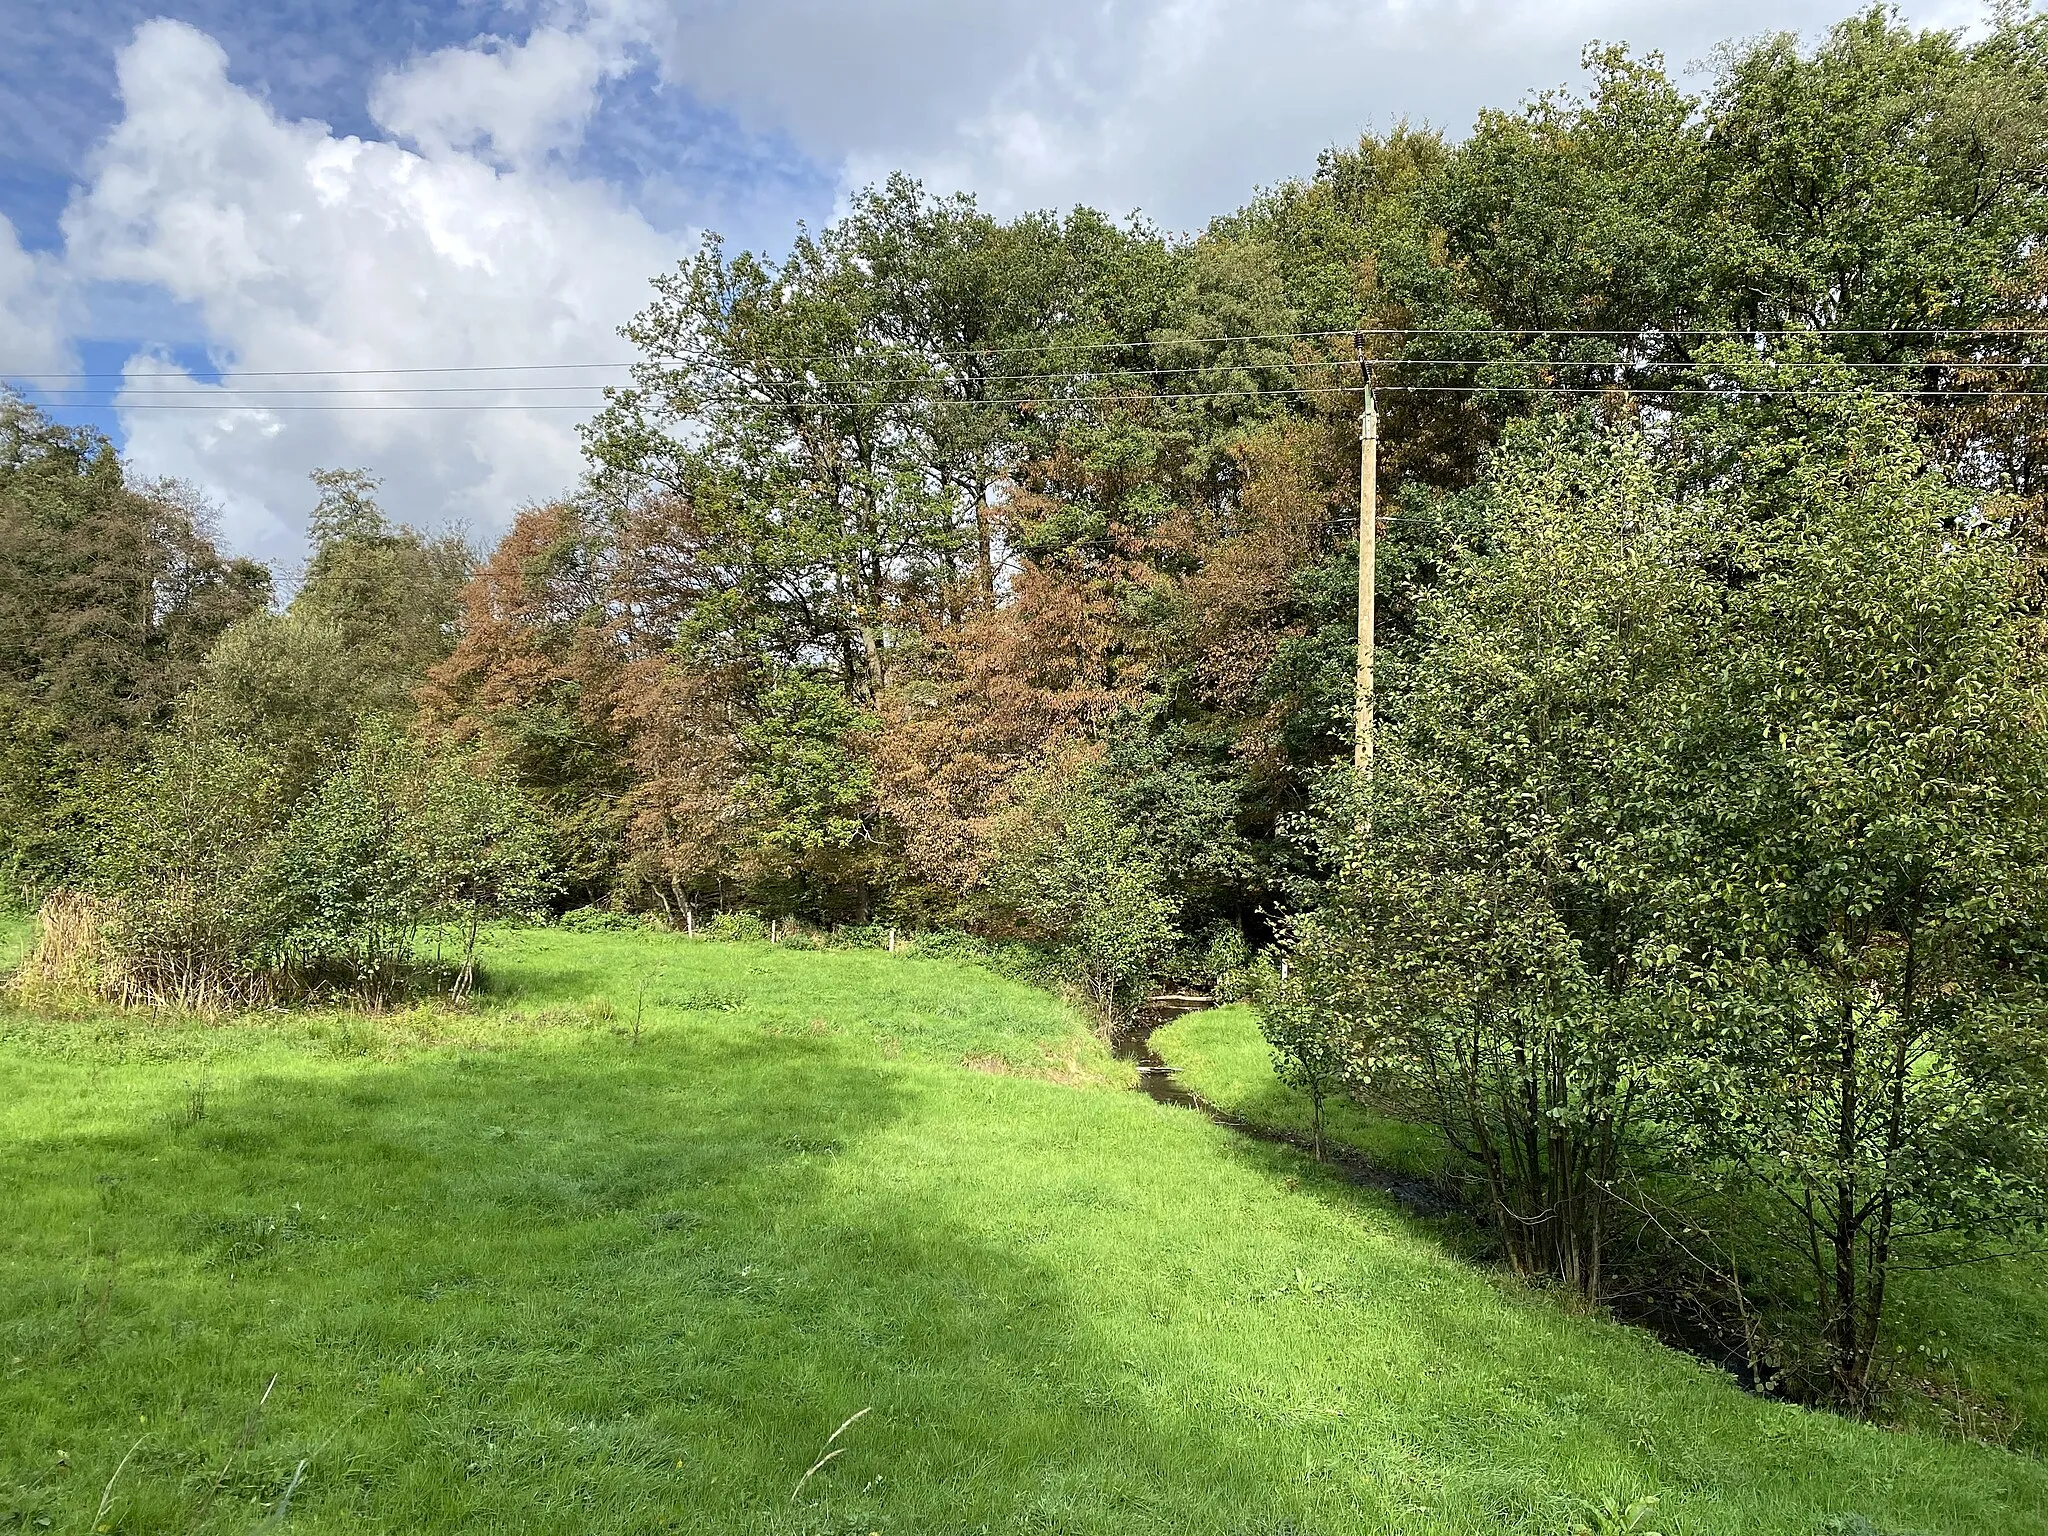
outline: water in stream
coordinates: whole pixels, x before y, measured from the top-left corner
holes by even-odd
[[[1213,1122],[1253,1141],[1289,1147],[1314,1157],[1316,1149],[1308,1135],[1239,1119],[1212,1105],[1178,1080],[1177,1070],[1164,1060],[1150,1042],[1154,1032],[1181,1015],[1214,1006],[1213,999],[1192,995],[1172,995],[1148,999],[1131,1023],[1111,1037],[1114,1057],[1133,1064],[1137,1072],[1136,1090],[1159,1103],[1201,1112]],[[1441,1216],[1457,1208],[1456,1200],[1431,1181],[1384,1168],[1352,1147],[1326,1142],[1321,1149],[1321,1163],[1349,1182],[1381,1190],[1415,1215]]]

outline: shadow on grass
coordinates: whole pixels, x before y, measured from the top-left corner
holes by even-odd
[[[1185,1532],[1237,1536],[1375,1531],[1556,1536],[1584,1497],[1668,1489],[1686,1532],[1807,1535],[1848,1496],[1898,1529],[2039,1531],[2048,1483],[2018,1459],[1873,1433],[1743,1399],[1638,1338],[1497,1290],[1376,1194],[1129,1094],[1072,1090],[886,1056],[851,1035],[768,1033],[747,1015],[666,1017],[638,1049],[603,1029],[560,1027],[498,1049],[388,1061],[316,1055],[246,1028],[195,1116],[184,1063],[38,1066],[46,1120],[0,1164],[12,1226],[0,1271],[0,1501],[32,1530],[250,1531],[305,1469],[287,1517],[295,1531],[796,1532]]]
[[[1278,1529],[1299,1501],[1273,1495],[1201,1423],[1147,1398],[1054,1265],[974,1233],[891,1162],[917,1159],[936,1068],[893,1066],[835,1040],[783,1039],[731,1027],[661,1033],[636,1050],[603,1037],[486,1055],[269,1073],[214,1090],[202,1116],[182,1116],[175,1088],[132,1130],[39,1142],[7,1180],[19,1214],[47,1233],[91,1233],[88,1267],[118,1264],[104,1316],[80,1339],[71,1271],[55,1269],[13,1296],[0,1484],[28,1529],[92,1529],[109,1475],[134,1443],[96,1525],[115,1531],[250,1530],[298,1479],[288,1515],[294,1530],[712,1531]],[[836,1425],[864,1409],[827,1463],[791,1498]]]

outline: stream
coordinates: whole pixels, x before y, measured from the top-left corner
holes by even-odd
[[[1178,1079],[1178,1069],[1163,1058],[1152,1044],[1153,1032],[1185,1014],[1216,1006],[1214,999],[1199,994],[1166,994],[1148,998],[1130,1024],[1111,1037],[1114,1057],[1137,1068],[1135,1089],[1160,1104],[1195,1111],[1250,1141],[1287,1147],[1309,1158],[1316,1154],[1309,1135],[1241,1119],[1208,1102]],[[1652,1330],[1666,1343],[1731,1374],[1745,1391],[1769,1393],[1745,1351],[1673,1289],[1652,1287],[1609,1299],[1616,1316]],[[1386,1168],[1355,1148],[1325,1140],[1319,1164],[1352,1185],[1382,1192],[1411,1215],[1436,1218],[1465,1209],[1455,1195],[1434,1181]]]
[[[1165,994],[1148,998],[1130,1023],[1111,1037],[1114,1058],[1133,1064],[1137,1073],[1135,1089],[1160,1104],[1200,1112],[1213,1122],[1251,1141],[1288,1147],[1313,1158],[1316,1150],[1309,1135],[1240,1119],[1209,1103],[1178,1079],[1178,1071],[1157,1052],[1151,1037],[1155,1031],[1183,1015],[1216,1006],[1213,998],[1196,994]],[[1429,1180],[1387,1169],[1353,1148],[1325,1140],[1319,1164],[1350,1183],[1384,1192],[1410,1213],[1422,1216],[1440,1216],[1460,1208],[1455,1198]]]

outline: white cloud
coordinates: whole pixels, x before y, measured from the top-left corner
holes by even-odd
[[[660,39],[665,72],[759,131],[785,132],[854,187],[891,169],[910,168],[938,185],[973,190],[997,210],[1088,202],[1116,213],[1139,207],[1173,227],[1195,227],[1243,202],[1255,187],[1312,170],[1318,150],[1406,118],[1462,134],[1481,106],[1511,107],[1531,90],[1575,80],[1581,46],[1594,37],[1662,51],[1675,69],[1704,56],[1721,40],[1771,30],[1819,30],[1852,8],[1846,0],[1205,0],[997,0],[970,8],[948,0],[750,0],[691,7],[675,17]],[[1964,0],[1921,0],[1906,7],[1920,24],[1954,25],[1976,9]]]
[[[388,506],[407,520],[501,528],[520,501],[569,489],[581,470],[575,413],[532,409],[304,410],[233,408],[232,386],[266,385],[278,406],[323,400],[282,390],[408,382],[404,376],[338,377],[318,370],[436,368],[587,362],[626,355],[614,330],[646,301],[648,277],[672,264],[680,249],[605,188],[543,165],[496,166],[466,145],[485,133],[501,152],[530,149],[562,131],[567,90],[544,99],[528,130],[517,127],[508,98],[480,90],[430,134],[414,119],[419,149],[334,134],[322,123],[280,120],[262,100],[230,82],[222,49],[191,26],[160,20],[143,25],[118,59],[124,116],[97,152],[64,220],[70,263],[91,281],[151,285],[197,313],[221,366],[243,377],[216,388],[149,356],[132,361],[118,402],[129,454],[145,471],[191,477],[223,500],[230,540],[274,558],[295,555],[314,465],[362,465],[385,477]],[[403,400],[432,405],[567,398],[489,388],[476,394],[349,395],[352,407]],[[431,384],[503,385],[502,374],[435,375]],[[462,75],[466,64],[439,54],[427,61],[428,79]],[[546,44],[506,68],[548,70]],[[401,79],[384,99],[411,100]]]
[[[67,338],[72,301],[66,276],[59,262],[49,256],[27,252],[20,245],[14,226],[6,217],[0,215],[0,371],[9,376],[67,372],[76,367]]]
[[[625,68],[625,56],[602,48],[590,35],[554,27],[537,28],[522,45],[494,38],[441,50],[379,80],[370,98],[370,110],[380,124],[432,154],[481,149],[486,143],[501,161],[522,165],[578,143],[593,109],[601,82]]]
[[[840,193],[899,168],[978,194],[996,211],[1087,201],[1116,214],[1139,207],[1172,227],[1193,228],[1279,178],[1312,170],[1317,150],[1407,117],[1461,132],[1476,111],[1576,77],[1579,47],[1593,36],[1660,50],[1680,67],[1730,35],[1826,25],[1848,0],[990,0],[549,0],[523,41],[490,37],[425,55],[367,85],[368,105],[388,139],[338,135],[323,123],[281,118],[261,95],[231,83],[221,47],[189,25],[146,23],[118,55],[122,117],[94,154],[65,218],[65,259],[26,253],[0,218],[0,367],[23,372],[64,368],[68,315],[84,308],[165,344],[199,334],[221,367],[248,373],[588,362],[625,355],[615,332],[685,246],[576,165],[603,161],[612,88],[654,56],[673,106],[685,95],[837,175]],[[229,537],[272,558],[296,555],[313,465],[362,465],[384,476],[391,509],[410,520],[500,528],[520,501],[565,490],[581,472],[574,411],[237,410],[234,396],[147,352],[131,361],[119,402],[127,450],[144,470],[196,479],[227,506]],[[713,133],[676,146],[675,164],[710,180],[731,171]],[[1921,25],[1969,21],[1969,0],[1913,0]],[[373,381],[311,375],[234,380],[282,389]],[[442,373],[433,383],[503,384],[502,376]],[[443,407],[468,397],[440,392],[400,397]],[[538,400],[496,390],[493,403]]]

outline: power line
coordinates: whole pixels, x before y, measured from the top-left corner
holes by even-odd
[[[140,398],[165,397],[184,399],[199,389],[209,391],[211,403],[235,403],[224,396],[289,396],[406,395],[498,392],[543,393],[609,391],[616,386],[584,383],[532,384],[274,386],[243,389],[202,383],[175,388],[126,388],[110,402],[96,399],[51,401],[70,406],[123,406]],[[1388,368],[1444,368],[1548,370],[1564,368],[1609,369],[1627,373],[1700,371],[1698,364],[1680,360],[1625,362],[1598,360],[1499,357],[1473,358],[1381,359],[1377,366]],[[1813,364],[1759,358],[1758,365],[1770,370],[1803,371],[1819,367],[1857,371],[2016,371],[2048,368],[2048,360],[1827,361]],[[1213,373],[1231,365],[1208,364],[1174,368],[1127,369],[1008,375],[983,382],[1068,383],[1142,377],[1158,378]],[[1357,361],[1308,359],[1281,365],[1293,369],[1353,369]],[[955,397],[943,403],[1001,405],[1014,401]],[[1508,390],[1541,386],[1509,384],[1471,386],[1480,390]],[[82,389],[39,390],[43,396],[88,394]],[[1605,389],[1620,386],[1618,381],[1610,384],[1548,387]],[[707,404],[750,397],[711,395]],[[855,378],[829,381],[843,385],[867,382]],[[1422,388],[1385,381],[1384,388]],[[1908,391],[1920,396],[1941,391]],[[845,404],[868,402],[830,401],[820,403]]]
[[[1642,326],[1635,328],[1532,327],[1510,328],[1482,325],[1459,327],[1373,327],[1199,336],[1170,335],[1085,341],[1071,339],[979,348],[937,348],[909,354],[916,357],[957,359],[1066,352],[1097,352],[1152,347],[1211,345],[1255,341],[1349,340],[1354,337],[1494,337],[1519,341],[1554,338],[1662,340],[1752,340],[1794,338],[1876,337],[1900,340],[1917,337],[2009,339],[2026,336],[2048,336],[2048,323],[2039,326],[1714,328]],[[645,362],[679,362],[683,359],[656,357],[615,361],[393,366],[224,371],[222,377],[251,378],[409,376],[428,374],[631,369]],[[27,382],[71,379],[126,380],[126,372],[17,373],[0,370],[0,376]],[[833,358],[834,354],[791,354],[771,360],[784,366]],[[1606,366],[1598,360],[1558,360],[1576,365]],[[1880,366],[1919,366],[1913,363],[1893,363]]]
[[[1505,358],[1394,358],[1378,360],[1376,366],[1394,368],[1519,368],[1532,371],[1562,368],[1613,369],[1619,371],[1699,372],[1699,364],[1683,360],[1647,361]],[[579,383],[541,384],[270,386],[257,390],[198,383],[199,388],[240,394],[261,393],[265,395],[475,393],[487,391],[550,392],[608,390],[617,386]],[[1929,369],[2011,371],[2048,368],[2048,359],[2037,361],[1992,360],[1870,361],[1829,360],[1820,364],[1759,359],[1760,366],[1796,372],[1822,366],[1857,371],[1881,370],[1919,372]],[[1226,363],[1167,368],[1124,369],[1006,375],[982,382],[1055,382],[1134,377],[1169,377],[1216,372],[1235,366]],[[1352,369],[1358,366],[1353,359],[1308,359],[1270,366],[1294,369]],[[176,389],[132,388],[120,390],[120,399],[155,394],[188,394],[192,385]],[[831,382],[857,384],[879,380],[854,377]],[[80,389],[59,389],[42,393],[88,393]],[[969,397],[960,403],[983,403]]]
[[[1984,403],[2048,398],[2048,389],[2006,390],[1939,389],[1911,391],[1812,386],[1651,386],[1633,389],[1618,385],[1533,385],[1525,393],[1595,399],[1621,394],[1655,398],[1693,398],[1711,400],[1772,397],[1839,398],[1877,396],[1911,402]],[[489,412],[590,411],[591,403],[508,402],[335,404],[275,404],[256,400],[165,404],[111,404],[106,408],[137,411],[358,412]],[[1028,406],[1095,405],[1151,403],[1164,405],[1222,399],[1298,397],[1363,394],[1362,385],[1333,385],[1242,389],[1184,393],[1130,392],[1059,397],[1031,396],[979,402],[990,405]],[[1376,393],[1443,394],[1498,394],[1519,392],[1511,387],[1490,385],[1381,383],[1374,386]],[[830,409],[852,409],[914,402],[865,400],[806,400],[805,405]],[[710,403],[760,403],[746,400]]]

